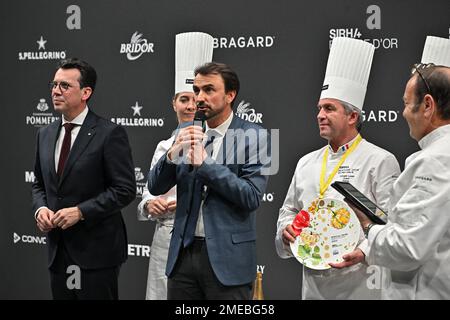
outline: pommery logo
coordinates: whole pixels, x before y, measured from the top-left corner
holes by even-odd
[[[59,117],[58,116],[54,116],[52,112],[45,112],[49,110],[49,106],[44,98],[40,98],[38,104],[37,102],[36,109],[40,112],[35,112],[31,115],[26,116],[26,123],[27,125],[31,125],[35,127],[41,127],[49,124],[59,119]]]
[[[35,42],[38,44],[38,51],[31,52],[19,52],[18,54],[18,58],[20,61],[29,60],[58,60],[65,59],[66,57],[66,51],[44,51],[46,50],[45,46],[48,41],[44,39],[42,35],[41,35],[39,40]],[[45,50],[43,51],[40,50]]]
[[[144,188],[146,185],[146,183],[145,176],[140,167],[135,167],[135,174],[137,190],[136,195],[137,197],[141,198],[144,190]]]
[[[251,104],[242,100],[239,104],[236,110],[236,116],[237,116],[244,120],[255,123],[262,123],[262,119],[263,115],[262,113],[257,113],[254,108],[250,108]]]
[[[120,47],[120,54],[127,54],[127,59],[131,61],[136,60],[141,57],[145,53],[154,53],[154,43],[150,43],[146,38],[142,38],[142,34],[137,31],[131,36],[130,43],[122,43]]]

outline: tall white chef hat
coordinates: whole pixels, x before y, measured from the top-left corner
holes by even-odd
[[[201,32],[189,32],[185,33],[176,34],[175,45],[175,93],[184,92],[194,92],[192,87],[194,78],[194,72],[195,68],[201,65],[212,61],[213,51],[213,38],[211,35]]]
[[[425,43],[421,60],[422,63],[433,63],[436,65],[440,65],[450,67],[450,39],[443,38],[432,36],[427,36]]]
[[[371,44],[362,40],[343,37],[338,37],[333,39],[329,55],[326,72],[321,94],[320,99],[327,98],[331,98],[338,99],[351,104],[361,110],[362,110],[366,92],[375,47]]]

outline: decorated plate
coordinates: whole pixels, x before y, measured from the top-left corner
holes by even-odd
[[[361,230],[359,221],[352,209],[343,201],[335,199],[327,199],[315,200],[308,209],[309,219],[309,226],[302,229],[300,229],[300,233],[296,238],[295,242],[290,244],[292,252],[296,259],[306,267],[317,270],[323,270],[331,268],[328,264],[329,262],[338,263],[343,261],[342,256],[354,250],[358,242]]]

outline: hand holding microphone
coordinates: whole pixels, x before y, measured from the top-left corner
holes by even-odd
[[[203,111],[196,111],[193,122],[190,126],[180,129],[171,148],[169,149],[168,154],[169,159],[178,165],[184,161],[195,166],[200,166],[202,162],[202,152],[204,149],[202,144],[204,136],[205,124],[206,117]]]

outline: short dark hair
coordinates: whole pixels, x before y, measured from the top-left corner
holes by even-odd
[[[231,103],[232,108],[239,92],[240,86],[239,79],[237,75],[230,67],[223,63],[214,62],[210,62],[196,68],[194,72],[195,76],[198,74],[203,75],[218,74],[223,78],[225,89],[226,94],[231,91],[235,91],[236,93],[235,99]]]
[[[57,65],[57,69],[78,69],[81,75],[78,81],[80,85],[80,88],[89,87],[93,90],[91,91],[94,92],[96,84],[97,78],[97,74],[94,68],[86,62],[77,58],[70,58],[59,61]]]
[[[443,66],[431,66],[421,70],[422,75],[425,80],[424,82],[417,73],[412,74],[416,79],[415,95],[417,100],[417,106],[421,104],[426,94],[430,94],[436,102],[438,113],[443,120],[450,120],[450,78],[448,75],[448,71],[450,68]],[[425,82],[426,81],[430,87],[430,92],[428,92]]]

